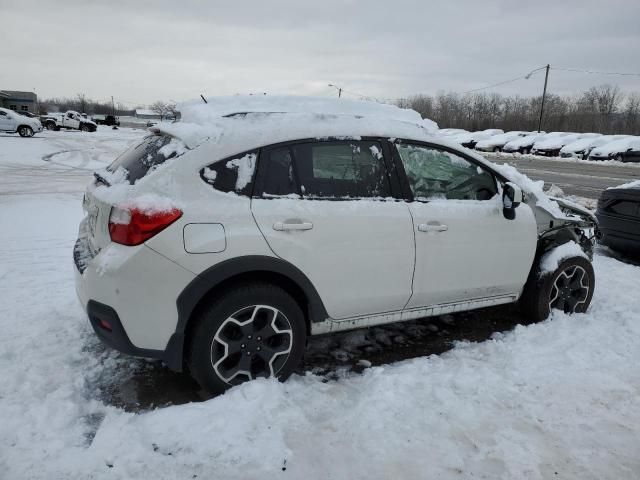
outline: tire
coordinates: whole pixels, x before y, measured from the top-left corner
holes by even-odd
[[[276,376],[281,380],[286,380],[294,371],[303,357],[306,339],[306,326],[304,314],[296,301],[284,290],[274,285],[260,282],[239,286],[229,290],[205,307],[195,319],[196,323],[188,342],[187,364],[191,374],[204,390],[212,394],[222,393],[233,386],[258,377]]]
[[[530,149],[525,147],[525,148],[522,149],[522,154],[524,154],[525,155],[530,153]]]
[[[82,126],[81,124],[80,130],[84,132],[88,132],[90,131],[90,127],[88,125],[84,124]]]
[[[501,151],[500,147],[494,147],[493,150],[494,154],[495,153],[501,152]]]
[[[53,122],[47,122],[45,125],[45,127],[46,129],[51,131],[56,130],[56,124]]]
[[[615,156],[615,160],[620,162],[624,162],[624,158],[622,154],[618,154]]]
[[[18,132],[21,137],[25,137],[26,138],[31,137],[34,135],[34,131],[31,127],[22,125],[18,128]]]
[[[583,257],[571,257],[562,261],[553,273],[539,276],[539,267],[533,269],[525,286],[520,302],[520,308],[527,319],[532,322],[538,322],[547,319],[552,308],[564,310],[565,313],[584,313],[589,307],[595,286],[595,275],[591,262]],[[577,288],[572,289],[572,285]]]

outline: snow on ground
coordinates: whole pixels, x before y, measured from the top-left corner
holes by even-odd
[[[366,369],[362,374],[348,373],[333,380],[311,374],[295,376],[284,384],[269,380],[254,381],[206,402],[129,413],[105,402],[102,390],[136,362],[100,347],[75,297],[71,252],[81,214],[81,190],[95,164],[105,165],[115,152],[143,134],[122,129],[91,134],[56,132],[29,139],[0,136],[0,332],[0,477],[9,479],[268,478],[272,477],[354,479],[421,478],[634,479],[640,477],[640,296],[630,293],[629,285],[640,282],[640,268],[597,254],[594,260],[597,287],[589,313],[570,316],[557,312],[546,323],[519,327],[481,343],[460,343],[447,353]],[[74,154],[59,153],[55,163],[41,158],[60,149],[76,149]]]

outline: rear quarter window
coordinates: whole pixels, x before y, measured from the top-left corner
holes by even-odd
[[[254,175],[257,161],[257,151],[249,151],[213,163],[205,167],[200,171],[200,175],[203,180],[217,190],[224,192],[232,192],[241,195],[250,196],[253,188]]]

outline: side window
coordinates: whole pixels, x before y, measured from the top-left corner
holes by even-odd
[[[273,196],[284,196],[300,193],[294,170],[293,153],[289,147],[281,147],[269,151],[264,155],[265,159],[265,166],[262,170],[262,177],[260,183],[260,189],[264,197]]]
[[[488,200],[497,194],[496,181],[491,173],[456,154],[430,147],[407,144],[397,144],[397,148],[407,176],[409,184],[415,199],[425,201],[437,199],[474,200]]]
[[[606,209],[611,212],[615,214],[627,216],[635,216],[638,210],[639,206],[637,202],[628,201],[624,200],[620,200],[611,203]]]
[[[328,141],[293,145],[292,149],[294,154],[295,168],[303,196],[311,198],[351,198],[384,197],[390,196],[389,182],[382,153],[382,147],[378,142],[368,141]]]
[[[200,172],[201,178],[218,190],[225,192],[234,192],[238,194],[247,196],[251,195],[253,184],[253,175],[255,170],[257,157],[257,152],[254,151],[241,154],[237,156],[218,161],[204,168]]]

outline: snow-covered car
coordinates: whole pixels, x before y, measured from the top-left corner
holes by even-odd
[[[456,128],[444,128],[446,129],[441,129],[436,132],[437,134],[445,136],[451,135],[455,135],[463,133],[468,133],[467,130]]]
[[[564,146],[560,150],[560,157],[565,158],[576,158],[587,159],[593,149],[619,139],[629,137],[629,135],[599,135],[601,136],[582,138],[574,141]]]
[[[84,116],[77,112],[70,110],[63,114],[52,114],[41,117],[43,123],[46,129],[57,131],[61,129],[74,130],[79,130],[85,132],[95,132],[97,129],[97,124],[85,115]]]
[[[181,122],[158,124],[150,135],[118,157],[106,170],[97,172],[82,201],[85,213],[74,250],[77,294],[95,332],[106,344],[130,355],[162,359],[172,370],[188,370],[206,391],[219,392],[244,381],[263,376],[289,377],[301,359],[308,336],[517,302],[531,320],[544,320],[552,309],[583,313],[590,304],[595,283],[591,260],[595,219],[587,210],[558,205],[542,192],[542,187],[507,165],[499,166],[434,134],[436,126],[412,110],[366,102],[295,97],[254,97],[208,98],[208,104],[184,104]]]
[[[507,143],[513,140],[527,136],[528,132],[520,131],[511,131],[501,134],[496,134],[487,139],[478,141],[475,146],[476,150],[491,152],[500,152]]]
[[[599,135],[588,133],[581,134],[575,133],[560,133],[554,134],[554,132],[535,142],[531,152],[536,155],[551,156],[558,156],[562,147],[579,139],[584,138],[589,138]]]
[[[640,150],[640,137],[636,136],[627,137],[615,140],[593,149],[589,155],[588,160],[613,160],[624,161],[624,153],[635,150]]]
[[[627,253],[640,254],[640,181],[633,182],[604,190],[599,199],[596,214],[600,227],[601,235],[599,242],[612,248]]]
[[[455,134],[446,138],[454,143],[460,144],[462,146],[468,148],[473,149],[477,143],[477,142],[491,138],[492,136],[504,133],[502,130],[496,129],[489,129],[485,130],[472,132],[464,132],[459,134]]]
[[[502,148],[503,152],[514,153],[516,152],[524,154],[529,154],[535,142],[543,138],[547,135],[545,132],[534,132],[536,133],[531,133],[525,136],[516,138],[506,143]]]
[[[11,133],[17,133],[22,137],[31,137],[36,133],[41,132],[43,129],[42,125],[38,119],[20,115],[16,112],[10,109],[0,108],[0,132]]]

